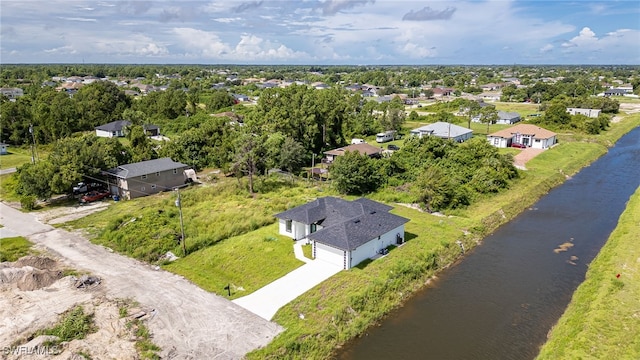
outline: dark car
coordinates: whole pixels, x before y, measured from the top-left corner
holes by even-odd
[[[523,149],[526,148],[526,145],[518,143],[513,143],[512,142],[511,147],[515,148],[519,148]]]
[[[401,149],[396,145],[391,144],[387,146],[388,150],[393,150],[393,151]]]
[[[84,203],[97,201],[107,197],[111,194],[107,191],[102,190],[100,191],[92,191],[88,193],[81,197],[80,201]]]

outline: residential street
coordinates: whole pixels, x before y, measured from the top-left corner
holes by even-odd
[[[156,270],[151,266],[109,251],[103,247],[93,244],[78,234],[55,228],[37,221],[33,214],[25,214],[0,202],[0,223],[5,226],[4,232],[20,235],[46,247],[68,265],[79,270],[85,270],[101,278],[108,298],[132,298],[145,307],[155,309],[155,315],[146,322],[153,335],[153,341],[162,348],[161,358],[178,359],[238,359],[251,350],[264,346],[283,330],[279,325],[270,322],[219,296],[205,291],[177,275],[161,270]]]

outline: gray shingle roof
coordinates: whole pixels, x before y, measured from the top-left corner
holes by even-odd
[[[324,197],[275,215],[276,218],[290,220],[307,224],[317,223],[324,228],[308,236],[308,238],[343,250],[352,250],[365,243],[392,230],[409,221],[408,219],[389,213],[392,207],[366,198],[361,198],[354,201],[348,201],[333,197]]]
[[[188,165],[176,162],[169,158],[160,158],[141,162],[123,165],[117,167],[106,171],[114,176],[125,179],[141,176],[174,169],[187,168]]]
[[[130,122],[126,120],[118,120],[102,125],[101,125],[95,128],[97,130],[101,130],[109,132],[120,131],[125,127],[131,125],[131,122]]]

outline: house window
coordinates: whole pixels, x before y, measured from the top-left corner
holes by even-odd
[[[310,227],[310,233],[313,233],[317,231],[317,224],[311,224]]]
[[[498,138],[494,138],[493,141],[494,145],[499,145],[500,139]]]
[[[156,185],[154,184],[152,184],[151,187],[151,189],[156,189]]]
[[[173,169],[173,174],[177,174],[177,169]]]
[[[160,176],[160,172],[156,172],[156,176]]]
[[[145,191],[145,187],[141,187],[141,191],[144,192]]]
[[[147,179],[147,175],[145,174],[146,175],[142,175],[141,178],[142,180],[146,180]]]
[[[286,232],[292,232],[292,220],[286,220]]]

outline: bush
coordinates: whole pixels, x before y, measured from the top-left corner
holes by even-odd
[[[20,201],[22,209],[29,211],[31,211],[35,209],[36,201],[36,197],[33,195],[23,195],[25,196],[21,196]]]

